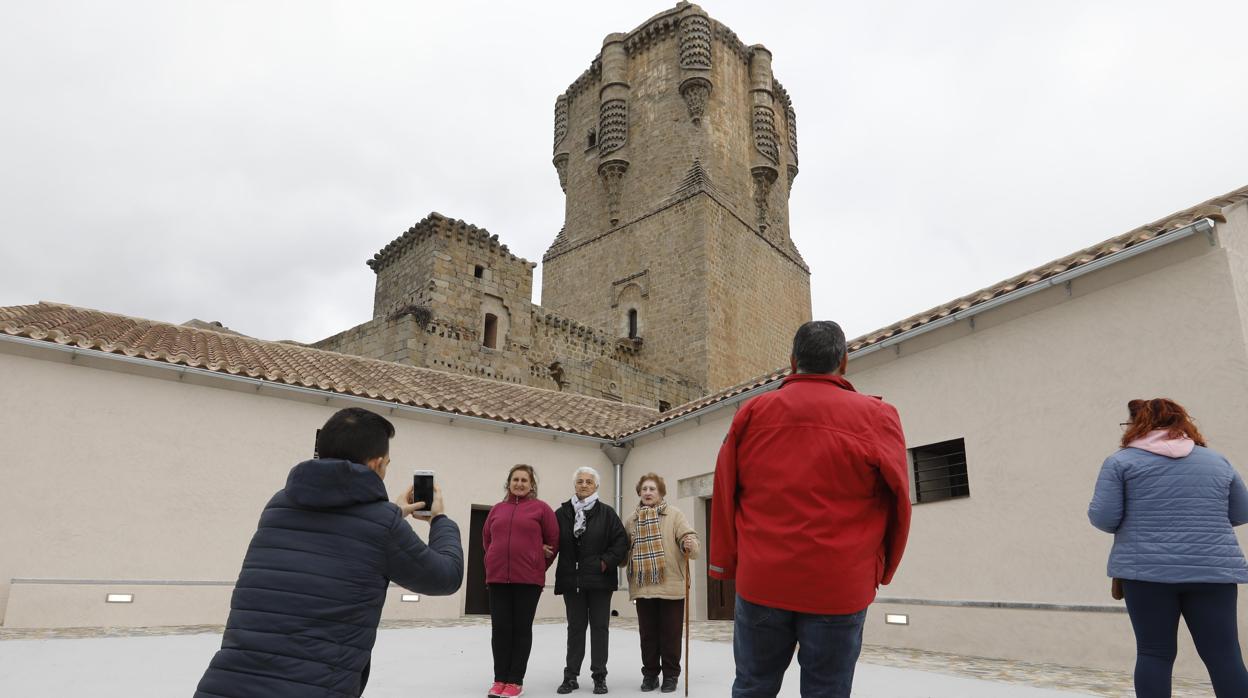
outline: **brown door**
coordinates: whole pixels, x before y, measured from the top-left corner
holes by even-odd
[[[711,577],[708,570],[706,587],[708,595],[707,599],[708,619],[713,620],[733,620],[735,616],[735,581],[722,581]],[[706,521],[707,561],[710,557],[711,523],[711,499],[705,499]]]
[[[469,547],[465,585],[466,596],[465,615],[489,615],[489,598],[485,583],[484,552],[482,537],[485,522],[490,510],[474,508],[471,513]]]

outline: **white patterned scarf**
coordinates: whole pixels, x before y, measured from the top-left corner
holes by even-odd
[[[637,510],[637,518],[634,528],[631,570],[638,586],[657,585],[664,582],[664,555],[660,516],[666,512],[666,502],[655,507],[639,506]]]
[[[574,537],[579,538],[584,532],[586,528],[586,517],[585,512],[593,508],[599,499],[597,492],[582,500],[573,495],[570,501],[575,511],[575,521],[573,531]]]

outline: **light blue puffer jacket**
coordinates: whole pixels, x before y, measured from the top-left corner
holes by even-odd
[[[1137,448],[1123,448],[1106,459],[1101,469],[1087,515],[1094,527],[1116,535],[1107,569],[1110,577],[1162,583],[1248,583],[1248,566],[1232,527],[1248,522],[1248,490],[1239,474],[1223,455],[1198,445],[1186,456],[1170,457]]]

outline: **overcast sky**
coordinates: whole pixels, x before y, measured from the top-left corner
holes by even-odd
[[[550,162],[553,100],[589,65],[606,33],[630,30],[671,3],[622,1],[296,2],[63,2],[4,2],[0,25],[0,306],[55,301],[165,321],[218,320],[246,335],[314,341],[370,319],[374,277],[363,261],[432,210],[496,232],[517,254],[537,262],[562,224],[563,196]],[[811,268],[814,316],[840,320],[852,337],[1248,183],[1247,2],[1001,2],[805,2],[716,0],[702,6],[748,44],[765,43],[797,110],[802,165],[791,200],[792,235]]]

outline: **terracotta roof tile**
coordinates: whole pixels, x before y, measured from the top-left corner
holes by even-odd
[[[658,413],[651,409],[596,398],[335,353],[287,343],[266,341],[223,332],[145,320],[83,308],[45,302],[33,305],[0,307],[0,331],[10,335],[237,375],[342,394],[359,396],[442,411],[608,439],[637,423],[651,419]]]
[[[851,353],[909,330],[914,329],[1000,296],[1034,284],[1050,277],[1161,236],[1206,217],[1225,222],[1221,209],[1248,200],[1248,185],[1229,193],[1079,251],[1006,280],[856,338],[848,342]],[[620,439],[667,422],[754,389],[779,381],[790,372],[786,367],[760,376],[719,392],[679,406],[620,434]]]
[[[41,303],[27,306],[0,307],[0,330],[7,334],[144,358],[437,410],[603,438],[623,438],[781,380],[789,372],[786,367],[658,414],[647,408],[487,379],[322,351],[291,342],[271,342],[223,332],[150,321],[66,305]],[[1248,200],[1248,187],[1244,187],[931,309],[856,338],[848,344],[852,352],[1083,265],[1159,237],[1207,216],[1222,221],[1222,208]],[[436,214],[423,224],[446,221]]]
[[[982,289],[851,340],[848,345],[851,352],[859,350],[889,338],[945,317],[952,313],[966,310],[1000,296],[1037,283],[1056,275],[1167,234],[1205,217],[1223,220],[1222,208],[1248,200],[1248,186],[1236,190],[1171,215],[1018,275],[987,288]]]
[[[791,372],[789,368],[783,368],[741,383],[711,395],[700,398],[675,407],[663,413],[656,418],[641,422],[619,434],[618,439],[630,436],[639,432],[671,421],[716,403],[729,399],[765,385],[779,381]]]

